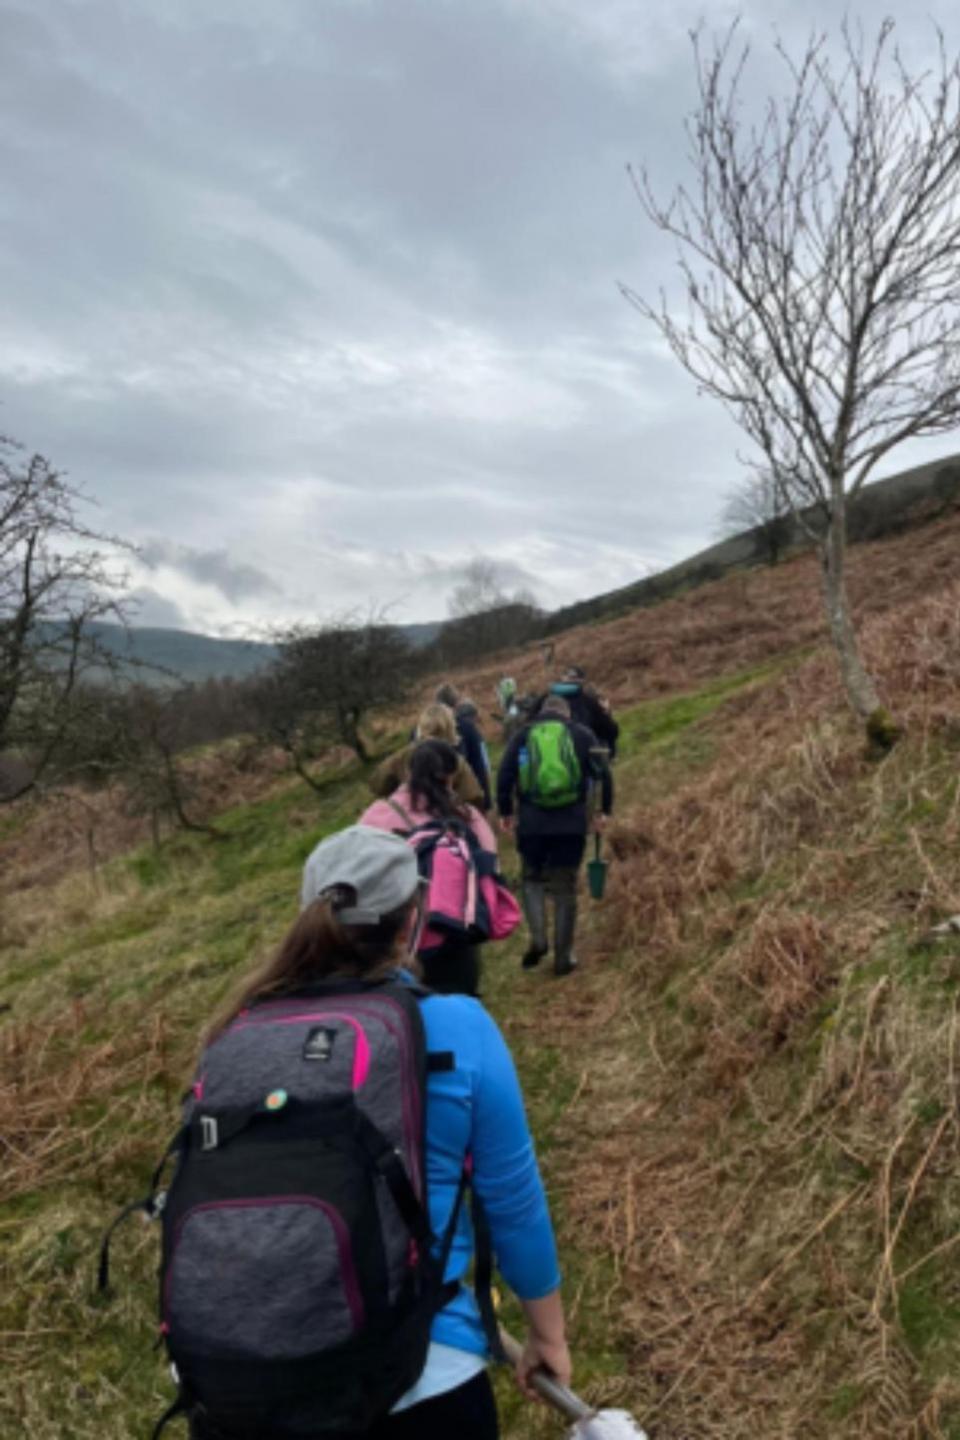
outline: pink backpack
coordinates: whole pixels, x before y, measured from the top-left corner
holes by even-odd
[[[457,936],[474,943],[508,938],[518,926],[522,915],[518,904],[496,872],[496,856],[482,848],[470,825],[456,818],[428,819],[419,824],[395,801],[387,800],[391,807],[405,823],[404,835],[416,852],[420,874],[427,882],[426,921],[417,953],[428,956],[440,950],[447,939]]]

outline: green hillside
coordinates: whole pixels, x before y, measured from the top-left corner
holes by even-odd
[[[517,1055],[559,1229],[578,1385],[594,1398],[634,1408],[654,1440],[804,1440],[960,1436],[960,1166],[957,1102],[960,936],[931,937],[930,928],[960,911],[960,588],[953,562],[959,530],[956,522],[863,555],[879,597],[897,575],[897,603],[865,614],[866,652],[906,728],[906,740],[881,764],[868,760],[841,700],[831,655],[783,628],[780,652],[739,665],[730,610],[735,577],[678,602],[641,639],[642,615],[597,632],[597,664],[633,678],[633,698],[625,701],[610,895],[589,911],[579,973],[565,981],[517,967],[520,942],[488,949],[484,993]],[[245,967],[280,935],[295,912],[299,865],[320,835],[353,819],[366,801],[363,771],[353,764],[328,774],[321,795],[288,781],[220,818],[226,841],[187,837],[115,858],[94,877],[76,871],[54,888],[0,891],[0,1129],[6,1153],[0,1183],[1,1434],[41,1440],[127,1440],[147,1433],[169,1390],[153,1345],[156,1234],[134,1222],[115,1247],[116,1299],[108,1306],[92,1299],[97,1239],[118,1204],[139,1192],[169,1132],[204,1020]],[[502,1380],[509,1440],[563,1435],[556,1417],[523,1404]],[[808,573],[798,567],[750,582],[773,596]],[[733,640],[725,652],[708,636],[712,613]],[[689,680],[706,655],[715,656],[713,672]],[[629,657],[643,648],[645,669],[629,671]],[[670,666],[651,650],[659,633]],[[662,693],[641,694],[651,674]]]
[[[198,682],[211,678],[243,678],[254,674],[268,666],[276,655],[275,645],[249,640],[228,640],[176,629],[132,626],[126,628],[98,621],[91,629],[104,650],[145,667],[156,667],[160,673],[151,675],[150,670],[143,670],[142,677],[146,683],[164,684],[179,680]]]
[[[275,659],[277,652],[274,644],[243,639],[225,639],[177,629],[117,625],[96,621],[89,629],[106,651],[146,668],[136,676],[145,683],[160,685],[182,681],[198,683],[213,678],[243,679],[262,671]],[[435,637],[440,625],[432,623],[399,626],[411,646],[416,648],[426,645]]]

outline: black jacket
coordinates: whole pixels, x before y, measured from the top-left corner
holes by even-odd
[[[587,829],[587,798],[592,785],[599,784],[601,807],[604,814],[610,814],[613,806],[613,783],[605,752],[593,731],[578,723],[561,721],[568,725],[576,749],[581,771],[580,795],[573,805],[552,809],[541,807],[526,799],[518,791],[521,757],[531,725],[526,726],[511,739],[501,761],[497,779],[497,803],[500,814],[505,818],[513,815],[515,795],[519,802],[518,832],[522,834],[554,835],[585,834]],[[541,716],[540,720],[560,718],[552,716]]]
[[[482,810],[488,810],[491,803],[490,776],[482,740],[478,729],[473,720],[466,716],[457,715],[456,721],[459,738],[459,748],[464,758],[475,774],[483,793]]]
[[[571,717],[575,722],[592,730],[600,744],[607,748],[611,758],[615,755],[620,726],[590,688],[577,684],[560,682],[552,687],[550,693],[562,696],[570,704]]]

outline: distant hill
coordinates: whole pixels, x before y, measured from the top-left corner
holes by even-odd
[[[104,649],[122,658],[170,672],[186,681],[199,682],[211,678],[245,678],[266,667],[275,658],[276,646],[262,642],[223,639],[175,629],[132,626],[128,627],[98,622],[91,629]],[[145,674],[143,678],[149,682],[152,676]],[[152,677],[161,684],[162,676]]]
[[[277,649],[269,643],[215,638],[187,631],[133,626],[128,629],[104,624],[95,627],[102,642],[110,651],[194,682],[216,677],[242,678],[256,673],[271,663]],[[676,565],[615,590],[562,607],[545,617],[544,632],[551,636],[581,624],[613,618],[635,608],[651,605],[718,578],[729,571],[763,561],[755,532],[749,531],[720,541]],[[874,539],[900,531],[924,517],[932,516],[960,498],[960,453],[915,467],[866,486],[849,507],[849,530],[851,541]],[[399,626],[415,649],[431,644],[441,629],[442,621]],[[808,543],[796,522],[790,545],[803,547]]]
[[[617,589],[551,612],[544,628],[552,635],[582,624],[615,617],[637,607],[654,604],[714,579],[736,568],[764,561],[756,531],[748,531],[722,540],[674,566]],[[851,543],[896,534],[924,518],[932,518],[960,500],[960,453],[917,466],[865,486],[848,506],[848,532]],[[806,547],[810,542],[796,520],[787,547]]]
[[[271,663],[277,652],[274,644],[240,639],[223,639],[176,629],[113,625],[99,622],[91,628],[104,648],[114,654],[190,682],[200,682],[212,678],[244,678],[259,672]],[[406,625],[399,627],[413,646],[418,648],[431,642],[440,628],[439,622]],[[165,683],[163,674],[145,671],[143,677],[149,683]]]

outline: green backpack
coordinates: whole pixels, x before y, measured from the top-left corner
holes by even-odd
[[[559,720],[544,720],[536,723],[529,729],[520,759],[520,792],[526,799],[543,808],[559,808],[576,804],[580,798],[582,773],[574,742],[568,726]]]

